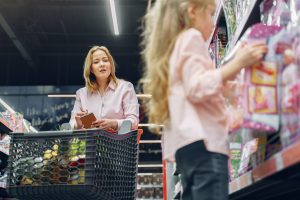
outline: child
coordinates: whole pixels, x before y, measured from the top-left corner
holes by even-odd
[[[232,79],[245,66],[249,66],[261,60],[267,49],[264,44],[243,45],[236,54],[233,60],[220,68],[216,69],[210,58],[206,42],[213,30],[213,17],[216,9],[214,0],[156,0],[154,5],[145,16],[145,28],[143,38],[144,49],[143,54],[146,66],[145,77],[149,81],[144,90],[152,95],[148,108],[150,123],[161,124],[165,125],[162,137],[164,159],[171,160],[176,159],[177,166],[180,172],[183,189],[182,198],[186,200],[190,199],[213,200],[228,199],[228,170],[227,163],[228,157],[227,116],[225,112],[225,103],[221,92],[227,80]]]

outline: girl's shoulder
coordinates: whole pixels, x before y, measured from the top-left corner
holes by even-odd
[[[185,30],[179,35],[178,39],[181,40],[190,40],[192,38],[197,38],[201,40],[203,40],[203,39],[202,35],[200,31],[194,28],[190,28]]]
[[[178,36],[175,46],[177,46],[179,51],[182,52],[184,52],[188,50],[194,50],[198,51],[200,49],[202,50],[205,46],[205,42],[202,35],[200,31],[194,28],[190,28],[184,31]]]

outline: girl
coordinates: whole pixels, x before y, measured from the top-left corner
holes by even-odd
[[[223,97],[221,92],[227,80],[231,79],[244,67],[260,61],[267,49],[264,44],[244,45],[236,54],[233,60],[217,70],[210,58],[206,43],[213,29],[213,18],[216,6],[214,0],[157,0],[154,5],[145,16],[145,26],[143,42],[144,48],[143,54],[146,65],[145,78],[149,81],[144,90],[152,95],[149,105],[149,123],[162,124],[166,125],[162,136],[164,159],[176,160],[177,166],[180,172],[183,189],[182,198],[186,200],[195,199],[208,200],[223,200],[228,199],[228,169],[227,165],[228,155],[227,119]]]
[[[94,46],[89,51],[86,57],[84,67],[84,75],[86,87],[79,89],[76,93],[76,101],[72,113],[70,123],[73,128],[78,129],[84,128],[80,119],[82,115],[92,112],[96,116],[97,120],[93,123],[93,127],[109,130],[118,130],[125,119],[132,121],[132,129],[137,129],[138,125],[139,109],[138,101],[132,84],[126,81],[117,79],[115,72],[115,66],[113,58],[107,48],[102,46]]]

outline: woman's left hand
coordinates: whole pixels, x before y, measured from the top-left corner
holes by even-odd
[[[114,119],[99,119],[101,120],[97,120],[91,124],[93,125],[91,126],[98,128],[106,130],[111,129],[112,129],[116,130],[118,126],[118,124],[116,120]]]

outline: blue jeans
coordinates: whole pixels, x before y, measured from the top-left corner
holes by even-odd
[[[181,148],[177,151],[175,155],[177,167],[178,170],[181,175],[181,181],[183,189],[182,196],[182,200],[228,200],[228,156],[221,154],[207,151],[207,150],[203,141],[198,141]]]

